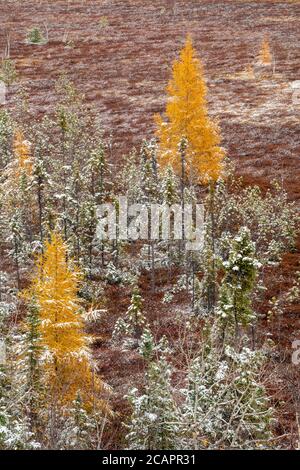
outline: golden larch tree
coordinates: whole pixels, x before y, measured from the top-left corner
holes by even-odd
[[[16,173],[19,177],[24,171],[28,177],[32,174],[32,164],[30,154],[30,146],[29,142],[25,140],[22,132],[18,130],[15,134],[14,139],[13,145],[15,158],[15,163]]]
[[[264,37],[263,41],[262,42],[260,51],[259,56],[259,60],[262,64],[266,65],[270,65],[272,62],[272,54],[270,48],[269,41],[268,37]]]
[[[186,143],[185,154],[187,171],[193,174],[199,182],[206,183],[217,180],[222,172],[222,162],[226,151],[220,147],[220,137],[218,125],[208,116],[206,95],[207,91],[202,65],[197,57],[190,37],[188,36],[185,45],[180,54],[180,58],[173,63],[173,75],[167,88],[167,93],[169,98],[166,108],[166,121],[160,116],[155,117],[157,128],[157,135],[160,145],[160,162],[163,167],[171,163],[176,172],[180,172],[181,163],[180,158],[180,142],[184,139]]]
[[[14,135],[13,142],[13,152],[14,158],[7,167],[4,173],[5,177],[3,184],[3,190],[6,194],[6,200],[9,207],[20,207],[22,204],[22,199],[26,190],[27,183],[32,173],[32,165],[30,143],[24,139],[23,131],[17,130]],[[29,204],[27,204],[28,208]]]
[[[87,408],[91,406],[97,401],[97,407],[102,407],[107,412],[109,408],[106,401],[100,398],[107,387],[95,373],[91,360],[91,355],[88,345],[89,338],[84,334],[84,322],[82,317],[80,301],[77,294],[78,287],[81,277],[80,273],[67,257],[67,248],[61,236],[57,232],[52,232],[50,240],[45,243],[44,253],[37,259],[37,273],[33,280],[27,295],[35,298],[38,307],[40,321],[39,326],[41,341],[41,345],[44,349],[46,380],[52,399],[64,404],[73,401],[79,392]]]

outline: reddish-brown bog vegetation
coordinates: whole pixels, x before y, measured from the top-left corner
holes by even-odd
[[[170,76],[172,62],[183,43],[187,33],[191,34],[196,49],[204,64],[209,92],[209,107],[211,114],[219,120],[224,145],[239,174],[244,176],[245,183],[255,183],[266,189],[274,178],[280,181],[291,199],[299,202],[300,106],[294,94],[293,83],[299,79],[300,49],[300,3],[269,1],[150,1],[142,0],[118,1],[8,0],[0,4],[0,50],[4,49],[7,33],[9,33],[11,58],[15,61],[20,80],[10,88],[8,106],[13,108],[17,89],[23,84],[29,90],[31,114],[36,117],[52,110],[55,104],[54,83],[64,71],[75,83],[93,112],[99,112],[106,135],[113,134],[113,161],[117,164],[125,153],[140,143],[142,139],[154,135],[153,113],[163,112],[165,101],[165,87]],[[278,347],[275,380],[271,386],[275,402],[285,401],[278,408],[279,419],[278,434],[286,434],[291,446],[296,440],[295,403],[299,403],[300,378],[299,367],[291,364],[291,342],[300,336],[300,307],[295,305],[286,311],[277,324],[268,325],[262,320],[263,331],[271,328]],[[116,317],[129,306],[130,293],[112,286],[106,291],[109,314],[103,331],[94,331],[99,338],[95,345],[95,356],[98,360],[100,373],[114,389],[114,405],[123,419],[127,412],[122,397],[129,383],[138,381],[138,377],[142,372],[142,365],[134,354],[124,355],[110,349],[108,342]],[[161,294],[154,296],[150,292],[148,278],[144,277],[142,281],[145,309],[152,322],[156,320],[156,333],[165,333],[172,338],[172,313],[169,306],[158,304]],[[296,251],[285,256],[279,270],[268,274],[269,298],[286,290],[291,284],[292,275],[299,269],[299,242]],[[256,78],[245,73],[256,61],[264,35],[268,36],[274,60],[272,74],[267,78]],[[33,26],[38,26],[49,35],[47,44],[34,47],[25,43],[26,31]],[[118,419],[115,425],[109,432],[108,447],[121,447]],[[267,312],[268,302],[263,308]]]

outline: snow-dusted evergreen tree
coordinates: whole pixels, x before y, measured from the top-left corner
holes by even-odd
[[[32,432],[30,424],[30,420],[27,414],[27,399],[24,378],[26,374],[23,367],[23,359],[20,353],[20,347],[22,344],[22,337],[18,332],[16,327],[12,325],[11,316],[14,312],[14,308],[13,304],[1,302],[0,334],[1,346],[5,345],[5,349],[1,350],[0,367],[0,449],[10,450],[29,449],[39,448],[40,446]]]
[[[86,164],[84,166],[84,186],[88,189],[88,193],[81,205],[81,242],[84,255],[84,266],[88,268],[89,275],[92,275],[95,246],[94,239],[96,231],[96,226],[97,222],[96,213],[97,205],[105,203],[110,194],[111,188],[111,174],[110,165],[108,162],[106,154],[106,146],[103,140],[99,139],[95,148],[91,152]],[[97,251],[100,249],[102,267],[104,267],[105,257],[105,243],[102,241]]]
[[[29,417],[31,429],[37,431],[40,424],[41,416],[40,410],[41,411],[43,396],[41,360],[41,355],[43,351],[43,348],[41,344],[40,323],[39,310],[35,298],[31,297],[27,315],[25,322],[24,350],[22,366],[25,375],[26,389],[28,396],[27,402],[28,404]]]
[[[49,173],[50,165],[48,153],[50,144],[49,144],[48,139],[45,135],[45,130],[43,129],[34,129],[34,135],[35,139],[32,163],[32,170],[30,186],[35,194],[35,201],[34,205],[36,208],[38,224],[38,230],[41,247],[42,248],[45,236],[47,233],[49,226],[49,215],[48,210],[49,204],[53,198],[52,191],[53,182]],[[46,122],[42,125],[47,126]]]
[[[114,264],[113,262],[109,262],[106,269],[105,280],[110,284],[114,285],[116,284],[120,284],[122,281],[122,277],[119,270],[117,268]]]
[[[178,204],[180,202],[179,187],[179,183],[175,173],[171,165],[168,165],[164,171],[162,175],[162,203],[169,208],[174,204]],[[172,264],[176,261],[178,253],[177,252],[177,244],[171,241],[173,236],[174,236],[173,229],[171,234],[170,232],[170,239],[166,242],[167,256],[168,277],[171,281],[171,270]],[[171,213],[171,220],[175,217]],[[172,229],[172,223],[170,228]]]
[[[151,141],[144,141],[141,149],[140,156],[140,187],[141,199],[136,202],[148,204],[152,202],[158,202],[160,198],[160,192],[157,163],[156,152],[157,151],[155,143]]]
[[[41,446],[35,441],[29,427],[28,420],[17,411],[15,405],[14,398],[10,398],[10,389],[6,390],[5,381],[5,374],[0,369],[0,450],[15,450],[36,449]]]
[[[129,203],[142,203],[149,204],[152,202],[157,202],[161,196],[160,179],[158,171],[157,156],[156,157],[157,149],[155,142],[144,140],[139,153],[135,151],[128,156],[120,176],[120,184],[127,196]]]
[[[140,394],[137,389],[132,389],[128,397],[133,409],[126,438],[129,449],[138,450],[155,450],[176,449],[176,438],[178,430],[178,421],[176,404],[173,398],[173,392],[171,381],[172,369],[165,356],[164,352],[161,353],[161,357],[157,360],[152,356],[156,347],[151,333],[148,329],[143,335],[141,349],[144,356],[147,360],[147,369],[145,373],[145,390]]]
[[[148,212],[152,204],[161,202],[161,190],[158,172],[157,155],[157,145],[152,141],[144,141],[140,153],[140,200],[136,202],[146,205]],[[147,243],[148,265],[151,270],[151,285],[152,293],[155,289],[155,278],[156,274],[155,272],[156,256],[155,252],[156,241],[152,240]],[[141,255],[143,255],[143,251],[142,249]]]
[[[82,401],[80,394],[80,392],[74,400],[69,408],[65,408],[64,412],[61,417],[61,430],[58,443],[58,449],[74,449],[78,450],[99,449],[101,448],[101,441],[105,420],[101,414],[94,411],[88,413]]]
[[[266,391],[261,381],[261,369],[264,362],[264,357],[261,351],[252,351],[245,346],[240,353],[235,352],[231,347],[227,346],[223,355],[216,349],[206,350],[192,361],[188,370],[188,387],[182,391],[185,396],[185,401],[181,410],[179,439],[177,443],[177,448],[198,450],[206,448],[215,449],[235,448],[240,449],[247,449],[270,446],[272,417],[272,411]]]
[[[12,313],[15,309],[17,300],[16,297],[16,290],[11,288],[11,278],[8,273],[4,271],[0,271],[0,337],[5,337],[8,332]]]
[[[140,172],[139,157],[135,149],[128,155],[127,155],[123,165],[123,167],[118,177],[118,185],[122,192],[122,194],[126,194],[129,203],[135,203],[139,201],[141,196],[140,187]]]
[[[40,446],[33,421],[33,415],[32,411],[38,408],[32,406],[37,397],[36,391],[37,389],[33,371],[37,369],[33,362],[38,355],[32,350],[37,347],[35,340],[36,338],[32,331],[24,334],[22,324],[16,324],[17,305],[20,299],[16,295],[16,290],[11,288],[11,280],[8,275],[1,274],[0,323],[0,339],[1,343],[0,368],[0,448],[13,449],[18,449],[37,448]],[[32,378],[30,376],[32,372]]]
[[[111,184],[110,181],[110,170],[105,151],[105,144],[101,139],[97,146],[91,153],[90,157],[87,162],[85,170],[87,177],[89,181],[89,189],[92,195],[97,203],[101,203],[105,201]]]
[[[72,82],[62,77],[57,86],[60,98],[57,108],[55,126],[59,128],[59,132],[54,132],[57,138],[52,153],[54,157],[54,197],[56,216],[58,225],[63,231],[64,239],[69,241],[70,253],[81,267],[82,271],[90,277],[95,271],[97,257],[101,254],[102,268],[104,264],[104,244],[98,246],[94,242],[96,227],[96,209],[97,205],[106,201],[111,190],[110,167],[106,154],[106,145],[103,139],[103,134],[98,117],[93,118],[82,101],[82,97]]]
[[[202,303],[202,286],[201,282],[198,277],[194,274],[193,273],[192,284],[192,312],[195,314],[199,315],[201,311]]]
[[[76,237],[79,230],[79,211],[81,204],[85,199],[88,186],[86,179],[86,172],[84,171],[86,164],[95,145],[95,139],[97,139],[97,131],[82,102],[82,97],[72,82],[64,76],[57,82],[57,90],[60,96],[56,111],[56,125],[59,130],[57,142],[55,148],[55,176],[56,190],[55,195],[59,222],[63,230],[65,240]],[[78,246],[73,246],[74,255],[78,258]]]
[[[12,152],[11,143],[13,136],[13,121],[11,115],[5,110],[0,109],[0,167],[2,171],[12,159]]]
[[[171,165],[168,165],[165,170],[163,176],[162,183],[163,199],[163,203],[167,204],[169,206],[178,202],[179,200],[178,187],[178,183],[177,178],[173,169]]]
[[[255,286],[255,282],[258,268],[261,266],[256,258],[255,249],[255,245],[252,241],[250,232],[248,228],[242,227],[234,238],[229,242],[228,254],[226,260],[222,264],[225,272],[220,289],[220,295],[217,309],[218,321],[223,345],[233,340],[237,341],[240,334],[240,328],[252,325],[255,320],[256,316],[252,309],[251,303],[252,303],[251,295]]]
[[[237,227],[247,226],[250,230],[252,239],[255,243],[257,257],[263,265],[273,264],[279,261],[283,252],[288,248],[294,248],[295,238],[299,224],[299,214],[294,202],[289,201],[288,195],[278,183],[274,182],[272,188],[265,193],[257,186],[252,186],[242,187],[239,180],[237,181],[233,179],[233,174],[228,176],[233,180],[231,184],[222,182],[217,185],[215,197],[217,238],[220,238],[222,233],[228,233],[234,235]]]
[[[142,303],[143,301],[138,287],[135,286],[132,294],[130,306],[124,316],[119,318],[116,323],[114,328],[113,335],[113,340],[122,340],[124,344],[128,347],[138,347],[144,328],[147,326],[147,322],[146,318],[143,313],[142,308]]]
[[[197,313],[204,317],[212,314],[215,304],[215,293],[217,289],[215,270],[215,258],[216,256],[212,248],[211,237],[211,225],[210,221],[206,221],[204,227],[204,244],[199,257],[200,267],[203,274],[200,284],[197,281]]]
[[[9,253],[15,265],[16,274],[17,282],[17,287],[20,288],[21,276],[21,268],[28,256],[28,244],[26,240],[25,228],[23,222],[22,212],[20,209],[16,209],[13,214],[9,224],[7,241],[11,243],[11,249]]]
[[[82,261],[87,273],[91,278],[93,272],[94,262],[93,263],[94,258],[93,253],[95,242],[95,237],[97,222],[97,207],[94,198],[89,198],[81,204],[80,211],[80,222],[79,220],[80,227],[80,231],[75,238],[75,243],[82,246],[78,248],[78,252],[82,251],[83,257]],[[78,255],[79,258],[79,252]]]

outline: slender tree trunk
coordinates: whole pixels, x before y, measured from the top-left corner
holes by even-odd
[[[182,221],[182,239],[184,242],[185,236],[185,228],[184,219],[185,203],[184,199],[185,183],[185,152],[183,149],[181,152],[181,201]]]
[[[153,294],[155,290],[155,259],[154,246],[154,242],[152,239],[151,244],[151,288]]]
[[[236,297],[234,294],[234,304],[233,302],[234,309],[235,327],[235,347],[238,348],[239,339],[240,335],[240,331],[238,315],[237,311],[236,302]]]
[[[253,325],[251,325],[251,331],[252,343],[252,347],[253,351],[255,350],[256,342],[255,326]]]
[[[39,224],[40,238],[42,249],[43,251],[43,223],[42,225],[43,217],[43,213],[42,194],[42,182],[40,176],[38,179],[38,201],[39,219]]]
[[[182,236],[181,244],[181,248],[184,253],[185,245],[185,222],[184,217],[185,207],[185,203],[184,198],[185,194],[186,174],[185,170],[186,164],[186,143],[184,139],[182,139],[180,145],[181,170],[181,180],[180,178],[181,186],[181,210],[182,214],[181,221],[181,238]]]
[[[210,206],[211,228],[211,241],[212,261],[211,259],[212,265],[212,276],[209,288],[209,309],[214,313],[216,302],[216,277],[215,254],[215,187],[212,181],[209,188],[210,194]]]
[[[102,240],[101,243],[101,249],[100,247],[101,255],[101,265],[103,269],[104,267],[105,262],[104,253],[104,244]]]
[[[89,243],[88,252],[89,250],[89,276],[91,280],[92,277],[92,243]]]
[[[63,167],[63,184],[65,184],[67,180],[67,177],[65,169],[66,162],[65,147],[65,131],[66,130],[62,129],[62,147]],[[65,242],[67,239],[67,224],[66,215],[67,205],[66,196],[64,192],[63,199],[63,226],[64,236]]]
[[[194,312],[195,308],[195,270],[194,263],[192,260],[192,312]]]
[[[170,249],[171,251],[171,244],[169,240],[168,242],[167,250],[168,258],[168,283],[170,283],[171,279],[171,271],[172,273],[171,266],[171,254]]]
[[[18,291],[20,288],[20,277],[19,262],[18,255],[19,257],[18,243],[16,239],[15,238],[15,243],[14,241],[15,247],[14,249],[15,253],[15,262],[16,266],[17,280],[17,285]]]

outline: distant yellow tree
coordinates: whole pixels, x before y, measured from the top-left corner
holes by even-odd
[[[12,147],[14,157],[3,172],[3,181],[1,185],[1,192],[4,196],[2,210],[6,215],[7,219],[12,221],[16,216],[16,211],[19,211],[18,218],[25,229],[24,234],[32,234],[35,221],[35,197],[31,187],[31,180],[33,168],[33,163],[31,157],[31,153],[30,142],[24,139],[23,131],[17,130],[14,135]]]
[[[15,159],[16,159],[15,163],[16,173],[19,177],[24,171],[28,177],[32,174],[32,164],[30,158],[30,144],[25,140],[22,131],[16,131],[14,138],[14,143],[13,143]]]
[[[29,178],[32,174],[32,165],[30,149],[30,143],[24,139],[23,133],[19,130],[17,130],[14,135],[13,144],[13,150],[14,158],[10,164],[7,167],[4,173],[5,177],[3,184],[3,190],[5,191],[7,204],[12,208],[19,207],[24,199],[24,191],[26,194],[26,189]],[[26,197],[30,197],[27,193]],[[30,204],[26,204],[28,208]]]
[[[270,48],[269,41],[268,37],[265,37],[262,42],[260,51],[259,56],[259,60],[262,64],[266,65],[270,65],[272,62],[272,54]]]
[[[41,345],[45,351],[45,375],[51,398],[59,403],[71,403],[76,397],[79,392],[87,409],[97,401],[97,406],[108,412],[109,408],[106,401],[99,398],[106,387],[99,377],[95,375],[91,362],[91,356],[88,344],[88,339],[84,333],[84,325],[81,313],[80,301],[77,295],[78,284],[81,278],[79,271],[67,259],[67,251],[66,246],[61,236],[54,232],[46,243],[44,252],[37,261],[37,273],[26,295],[35,298],[39,312],[39,329],[41,340]]]
[[[160,163],[165,166],[171,163],[177,173],[181,171],[180,150],[182,139],[186,142],[184,146],[184,154],[186,161],[186,170],[194,175],[199,182],[206,183],[218,180],[222,170],[222,163],[225,153],[220,146],[220,138],[218,126],[208,115],[206,98],[207,90],[204,77],[203,68],[200,61],[196,58],[196,54],[189,36],[180,54],[180,58],[173,63],[173,76],[167,88],[169,99],[166,108],[167,121],[163,120],[161,116],[156,116],[157,134],[160,145]]]

